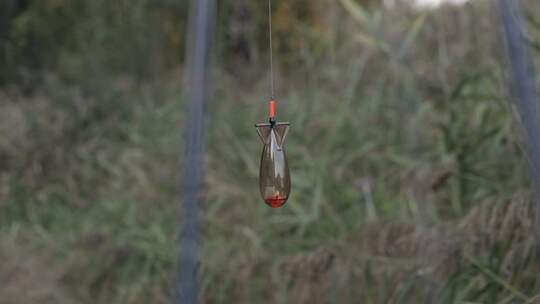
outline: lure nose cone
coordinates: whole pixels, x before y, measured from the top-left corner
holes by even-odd
[[[256,125],[258,133],[264,145],[260,165],[260,189],[261,195],[266,204],[273,208],[278,208],[283,206],[286,202],[289,196],[291,187],[290,175],[286,155],[284,148],[284,142],[289,129],[290,123],[277,123],[273,125],[266,123]]]

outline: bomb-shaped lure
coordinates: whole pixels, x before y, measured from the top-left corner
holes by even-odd
[[[277,122],[275,118],[275,101],[270,101],[269,106],[269,123],[264,123],[256,124],[257,131],[264,145],[261,158],[259,179],[260,191],[261,195],[266,204],[273,208],[278,208],[283,206],[289,197],[291,186],[290,174],[285,151],[284,144],[290,125],[288,122]]]

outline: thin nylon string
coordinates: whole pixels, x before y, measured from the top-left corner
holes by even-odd
[[[270,82],[271,96],[271,100],[275,100],[275,91],[274,80],[273,59],[273,51],[272,30],[272,1],[268,0],[268,8],[269,30],[269,42],[270,64]]]

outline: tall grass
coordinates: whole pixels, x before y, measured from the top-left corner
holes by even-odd
[[[252,124],[264,119],[267,74],[259,64],[245,65],[247,80],[217,67],[213,70],[215,89],[208,106],[209,124],[204,223],[204,252],[201,258],[202,303],[536,303],[540,289],[537,274],[537,241],[530,232],[533,227],[532,205],[519,129],[506,93],[505,64],[494,9],[489,2],[476,2],[465,7],[419,12],[404,8],[366,10],[349,0],[328,4],[319,28],[295,22],[290,34],[305,37],[294,56],[295,67],[279,66],[280,119],[293,122],[286,147],[291,165],[293,192],[286,208],[271,211],[259,200],[257,181],[260,144]],[[178,72],[144,83],[127,76],[99,86],[99,94],[89,94],[86,86],[48,76],[44,86],[29,97],[5,89],[0,100],[0,258],[0,303],[165,303],[170,299],[175,260],[175,233],[182,131],[177,127],[185,122]]]

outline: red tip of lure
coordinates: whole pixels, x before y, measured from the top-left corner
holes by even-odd
[[[272,100],[269,103],[269,117],[270,119],[274,119],[275,118],[276,108],[276,101]]]
[[[281,196],[275,195],[277,196],[269,197],[265,198],[264,200],[266,204],[273,208],[279,208],[283,206],[286,202],[288,198],[288,197]]]

